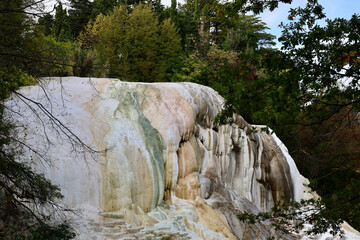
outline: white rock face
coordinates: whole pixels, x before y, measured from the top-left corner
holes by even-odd
[[[51,164],[44,163],[34,152],[28,149],[22,160],[32,161],[35,168],[61,187],[65,206],[83,210],[85,214],[82,218],[93,218],[98,212],[117,212],[125,218],[126,222],[134,226],[147,226],[141,232],[158,231],[164,228],[174,233],[173,239],[191,238],[196,239],[267,239],[273,233],[270,227],[263,225],[248,226],[238,220],[235,215],[245,210],[253,212],[269,210],[275,202],[287,199],[299,200],[307,196],[303,184],[307,181],[299,173],[285,146],[276,136],[258,126],[249,125],[239,116],[234,116],[234,125],[213,126],[213,120],[222,107],[223,100],[213,89],[192,83],[128,83],[113,79],[94,79],[70,77],[48,79],[44,85],[45,90],[37,86],[22,88],[20,93],[42,105],[30,103],[17,96],[7,102],[7,106],[13,111],[9,113],[19,127],[19,136],[34,150],[51,159]],[[79,239],[105,239],[109,237],[73,220]],[[89,154],[73,140],[72,131],[81,141],[96,150],[107,150],[98,154]],[[282,239],[291,239],[291,236],[281,236]],[[49,114],[56,118],[49,119]]]

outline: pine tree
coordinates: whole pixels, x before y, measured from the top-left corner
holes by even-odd
[[[70,8],[68,12],[68,20],[69,30],[71,33],[73,39],[77,38],[81,31],[83,31],[89,21],[90,20],[94,10],[94,3],[89,1],[90,0],[70,0]]]

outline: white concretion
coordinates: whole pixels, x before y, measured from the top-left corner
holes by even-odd
[[[68,207],[81,210],[86,214],[81,218],[93,220],[73,220],[79,239],[107,239],[110,233],[95,230],[101,226],[105,227],[111,224],[124,224],[120,221],[107,223],[104,217],[96,217],[101,212],[116,212],[125,218],[126,222],[134,226],[147,226],[142,233],[169,231],[174,239],[252,239],[258,231],[258,239],[266,239],[271,235],[268,227],[247,227],[237,219],[236,213],[249,209],[254,212],[258,211],[254,206],[263,211],[269,210],[275,202],[290,199],[299,200],[304,197],[304,185],[307,180],[300,175],[284,144],[274,134],[247,123],[239,116],[233,116],[234,124],[215,126],[212,121],[222,108],[223,100],[214,90],[194,83],[128,83],[113,79],[96,79],[69,77],[63,78],[43,79],[43,87],[35,86],[22,88],[20,92],[23,96],[15,96],[5,104],[11,109],[8,114],[19,128],[18,137],[29,145],[32,150],[26,149],[22,160],[31,161],[35,169],[44,173],[54,183],[59,185],[65,197],[63,203]],[[79,144],[79,139],[91,148],[102,152],[92,154]],[[52,161],[47,165],[34,151]],[[37,102],[29,102],[24,96]],[[90,221],[103,221],[98,224]],[[136,231],[129,228],[125,231]]]

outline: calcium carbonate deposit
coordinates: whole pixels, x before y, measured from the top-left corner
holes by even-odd
[[[35,169],[44,173],[54,183],[59,185],[64,196],[63,206],[77,210],[77,214],[68,214],[79,239],[268,239],[271,235],[278,239],[300,239],[296,237],[276,232],[268,223],[246,224],[239,221],[237,215],[245,211],[253,213],[270,210],[275,202],[292,199],[298,201],[303,198],[310,198],[314,195],[306,186],[309,181],[300,175],[284,144],[269,130],[263,131],[264,127],[250,125],[240,116],[234,116],[234,124],[215,126],[212,121],[222,108],[223,100],[215,91],[207,87],[192,83],[135,83],[123,82],[116,79],[101,79],[68,77],[62,78],[43,79],[43,86],[24,87],[20,90],[21,96],[15,96],[6,103],[10,110],[9,115],[17,124],[20,138],[51,162],[47,164],[28,148],[23,159],[32,162]],[[358,237],[355,233],[347,232],[354,238]],[[23,97],[35,100],[30,102]]]

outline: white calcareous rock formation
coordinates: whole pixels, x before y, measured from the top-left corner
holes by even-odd
[[[223,100],[213,89],[192,83],[135,83],[123,82],[116,79],[96,79],[69,77],[61,78],[43,79],[42,86],[23,87],[19,92],[37,103],[25,101],[23,97],[14,97],[8,101],[9,114],[18,127],[19,137],[52,163],[45,163],[32,151],[28,149],[23,159],[30,159],[35,169],[44,173],[54,183],[60,185],[64,197],[63,204],[70,208],[79,210],[81,214],[71,217],[78,239],[125,239],[134,236],[138,239],[154,238],[181,239],[267,239],[271,236],[281,239],[294,239],[288,235],[279,235],[267,224],[246,224],[239,221],[237,215],[245,211],[253,213],[270,210],[274,203],[286,199],[298,200],[311,197],[312,192],[306,192],[307,180],[300,175],[284,144],[273,133],[262,126],[249,125],[241,116],[234,116],[234,124],[217,126],[213,124],[214,117],[221,111]],[[93,149],[103,151],[99,153],[88,151],[79,144],[79,140]]]

